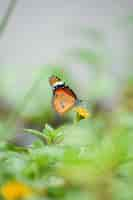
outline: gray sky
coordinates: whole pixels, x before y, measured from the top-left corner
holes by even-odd
[[[123,17],[128,15],[132,12],[133,4],[133,0],[116,0],[95,0],[91,1],[87,0],[57,0],[55,1],[51,0],[47,1],[43,0],[28,0],[30,1],[24,0],[22,1],[18,0],[17,5],[15,9],[7,27],[6,32],[4,36],[0,42],[0,55],[1,59],[0,61],[1,65],[5,67],[25,65],[30,65],[35,66],[44,64],[55,60],[59,57],[61,57],[62,53],[65,49],[80,45],[79,38],[77,37],[75,38],[71,33],[76,26],[84,26],[95,27],[98,29],[105,29],[107,32],[111,29],[116,17],[118,18]],[[2,17],[7,7],[9,0],[0,0],[0,17]]]
[[[112,73],[115,69],[116,72],[122,70],[127,65],[126,60],[126,55],[128,51],[128,44],[127,40],[128,36],[128,32],[117,29],[116,24],[132,13],[133,9],[133,0],[92,0],[94,1],[86,0],[55,0],[57,1],[49,0],[50,1],[42,0],[18,0],[16,7],[13,12],[5,32],[0,41],[0,70],[6,74],[7,79],[16,71],[15,81],[14,78],[6,83],[8,88],[15,88],[18,83],[26,87],[31,80],[30,74],[42,65],[49,63],[55,63],[59,60],[62,60],[66,50],[76,47],[84,47],[91,48],[91,43],[81,39],[81,35],[77,31],[79,27],[92,27],[104,32],[106,36],[106,47],[112,57],[113,63],[110,65]],[[80,75],[80,80],[83,81],[86,77],[85,68],[83,69],[82,65],[77,65],[78,71],[75,67],[75,63],[68,63],[69,67],[73,73]],[[9,3],[9,0],[0,0],[0,20],[5,12]]]

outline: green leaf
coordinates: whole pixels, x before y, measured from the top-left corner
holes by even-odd
[[[25,132],[31,134],[35,135],[36,136],[42,140],[45,144],[48,144],[48,137],[46,135],[42,134],[42,132],[36,130],[30,129],[24,129]]]

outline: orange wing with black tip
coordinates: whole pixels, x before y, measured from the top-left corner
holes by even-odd
[[[66,112],[70,110],[76,103],[77,102],[77,98],[75,94],[74,94],[72,90],[67,87],[63,87],[65,88],[58,88],[55,92],[53,98],[53,106],[55,110],[55,111],[61,115],[62,115]]]
[[[68,111],[77,103],[78,99],[75,93],[67,86],[65,86],[65,83],[61,81],[62,80],[55,76],[52,76],[49,80],[50,85],[52,86],[53,92],[53,96],[52,103],[55,110],[55,111],[61,115],[62,115],[66,112]]]

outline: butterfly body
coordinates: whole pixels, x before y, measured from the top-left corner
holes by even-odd
[[[60,81],[62,80],[55,76],[51,76],[53,77],[50,77],[49,82],[52,88],[53,92],[53,94],[52,103],[55,110],[55,111],[61,115],[62,115],[71,109],[80,101],[77,97],[75,93],[67,86],[66,86],[64,82]]]

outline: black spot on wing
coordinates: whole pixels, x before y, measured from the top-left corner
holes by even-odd
[[[65,102],[61,101],[60,104],[62,108],[65,108]]]

